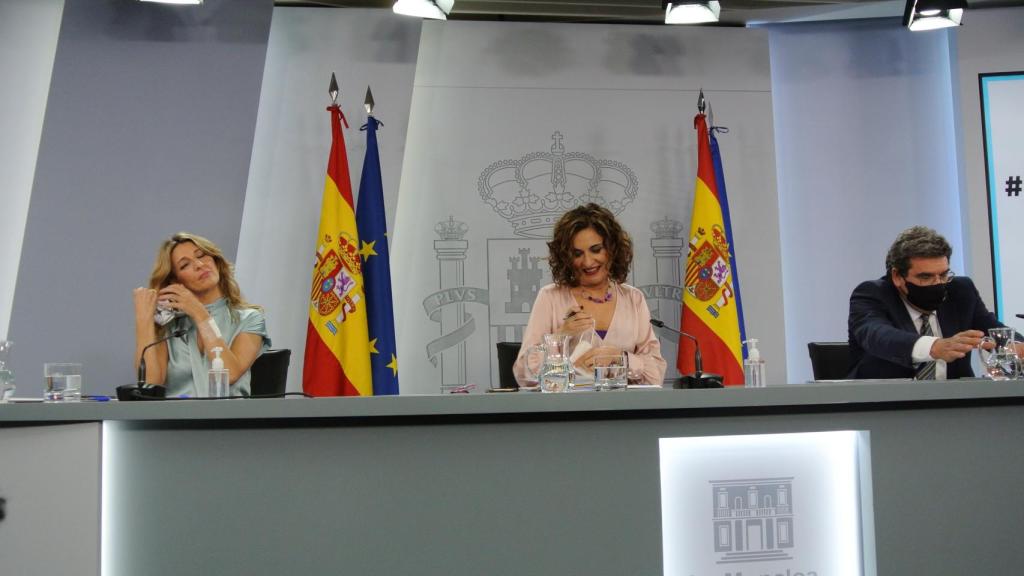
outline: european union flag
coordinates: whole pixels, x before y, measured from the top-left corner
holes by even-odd
[[[738,314],[741,342],[746,340],[742,300],[740,294],[740,280],[734,242],[723,167],[719,146],[715,133],[720,130],[713,125],[710,129],[710,146],[715,175],[715,179],[723,214],[725,230],[728,244],[733,283],[733,291]],[[723,129],[726,133],[728,129]]]
[[[376,132],[380,124],[373,116],[369,116],[366,125],[361,128],[367,133],[367,148],[362,170],[356,212],[356,222],[360,239],[370,343],[371,369],[374,395],[393,395],[399,392],[397,359],[386,219],[379,155]]]

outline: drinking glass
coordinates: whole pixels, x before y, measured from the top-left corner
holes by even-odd
[[[594,357],[594,390],[613,390],[624,389],[627,387],[628,365],[628,357],[625,353],[614,355],[602,355]]]
[[[81,400],[82,386],[81,363],[44,363],[44,378],[45,382],[44,401],[49,402],[76,402]]]

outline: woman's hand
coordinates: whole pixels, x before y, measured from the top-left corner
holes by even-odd
[[[135,310],[136,323],[154,323],[154,318],[156,310],[156,304],[158,299],[156,290],[142,287],[138,287],[133,290],[133,298]]]
[[[611,356],[621,358],[623,354],[623,350],[613,346],[598,346],[587,351],[581,355],[576,359],[575,366],[588,371],[593,370],[595,363],[595,359],[604,356]]]
[[[586,330],[594,328],[595,322],[593,318],[589,313],[585,312],[579,306],[574,306],[567,315],[562,324],[558,329],[559,333],[575,336],[580,334]]]
[[[179,310],[187,315],[197,324],[206,320],[210,317],[205,307],[191,291],[180,284],[172,284],[159,291],[157,299],[160,301],[165,301],[169,307],[175,310]]]

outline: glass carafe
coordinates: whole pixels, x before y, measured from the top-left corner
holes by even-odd
[[[526,370],[528,378],[537,381],[542,392],[565,392],[568,388],[572,372],[568,351],[569,336],[561,334],[544,334],[542,344],[531,347],[527,352],[527,359],[541,355],[540,368],[534,372],[531,362],[527,361]]]
[[[1021,377],[1021,360],[1016,353],[1014,338],[1015,333],[1012,327],[998,327],[989,329],[988,336],[983,337],[978,349],[981,362],[988,376],[994,380],[1004,380],[1017,378]]]

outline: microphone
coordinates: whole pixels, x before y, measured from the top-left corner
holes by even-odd
[[[117,395],[119,400],[124,401],[147,399],[162,399],[166,393],[166,388],[162,386],[155,386],[146,384],[146,369],[145,353],[152,347],[174,338],[184,336],[188,330],[180,327],[169,334],[146,345],[141,352],[137,376],[137,383],[132,385],[117,386]]]
[[[650,322],[653,326],[664,329],[666,329],[678,335],[689,339],[693,341],[695,345],[694,363],[695,371],[693,374],[681,376],[673,385],[674,388],[723,388],[722,376],[717,374],[707,374],[703,373],[702,364],[702,358],[698,341],[696,337],[687,333],[668,326],[662,321],[651,317]]]
[[[183,328],[178,329],[173,331],[168,335],[146,345],[141,351],[138,372],[137,388],[143,388],[146,384],[146,370],[145,354],[148,349],[156,345],[176,337],[180,337],[186,334],[187,330]]]
[[[1024,314],[1016,314],[1016,317],[1024,319]]]

